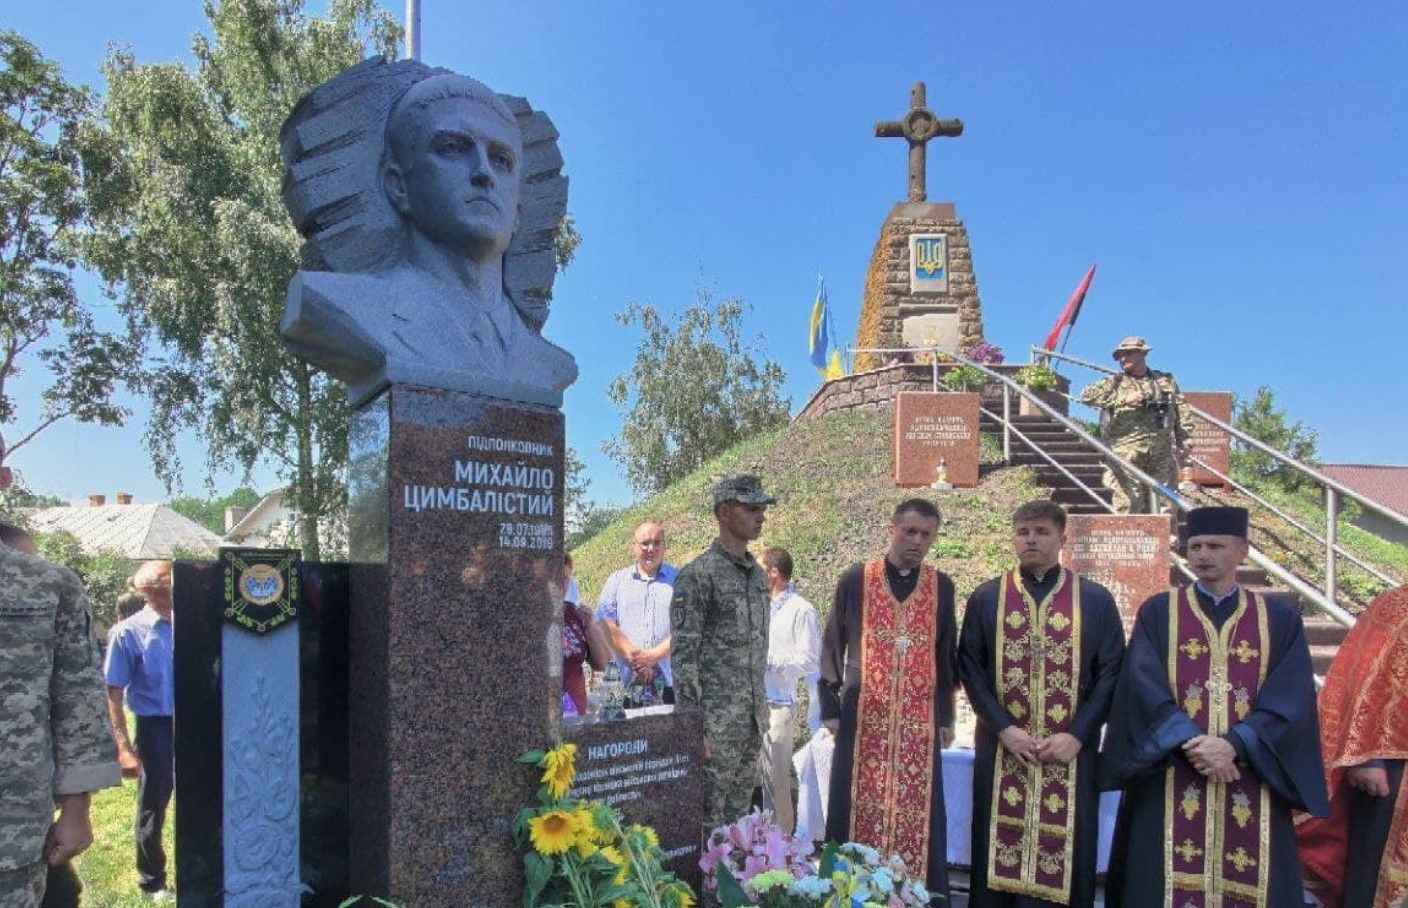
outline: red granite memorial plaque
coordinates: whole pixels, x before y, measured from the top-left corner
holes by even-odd
[[[1148,597],[1169,587],[1170,565],[1169,545],[1170,521],[1166,515],[1089,515],[1073,514],[1068,517],[1067,540],[1061,559],[1064,565],[1108,588],[1116,600],[1128,636],[1139,607]]]
[[[977,486],[979,473],[979,394],[972,393],[900,392],[896,398],[894,448],[896,485],[904,487],[928,486],[935,482],[940,461],[945,461],[948,482],[960,488]]]
[[[1230,470],[1230,434],[1195,414],[1195,429],[1191,444],[1191,455],[1224,474]],[[1190,406],[1205,412],[1223,422],[1230,424],[1232,413],[1232,394],[1228,392],[1185,392],[1185,397]],[[1195,464],[1191,464],[1191,480],[1201,486],[1223,486],[1223,480],[1213,473]]]

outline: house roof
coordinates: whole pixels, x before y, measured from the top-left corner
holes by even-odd
[[[1403,515],[1408,515],[1408,465],[1397,465],[1324,464],[1320,469],[1323,473],[1372,501]]]
[[[214,557],[220,545],[219,537],[163,504],[116,504],[96,506],[66,506],[38,509],[28,514],[31,530],[41,533],[66,532],[72,534],[85,552],[111,551],[131,559],[164,559],[173,557],[174,552]]]

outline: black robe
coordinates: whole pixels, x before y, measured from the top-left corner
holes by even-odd
[[[1376,762],[1386,770],[1389,784],[1389,794],[1383,797],[1374,796],[1349,787],[1340,795],[1349,798],[1349,815],[1342,908],[1372,908],[1379,880],[1382,856],[1386,846],[1401,785],[1405,761],[1400,759],[1384,759]]]
[[[860,665],[863,604],[864,564],[856,564],[846,570],[838,582],[823,637],[818,690],[822,721],[840,719],[831,774],[827,810],[826,839],[841,844],[849,840],[855,723],[860,691]],[[936,728],[953,728],[955,709],[954,695],[957,681],[955,593],[952,579],[937,571],[938,620],[935,656],[938,682],[932,698]],[[924,883],[932,895],[948,897],[946,822],[939,741],[934,742],[928,864]],[[904,577],[887,559],[885,565],[890,591],[901,602],[915,590],[921,573],[917,568]]]
[[[1162,903],[1164,882],[1164,845],[1169,827],[1164,815],[1165,771],[1171,760],[1185,760],[1180,745],[1203,732],[1175,700],[1167,672],[1169,593],[1159,593],[1141,605],[1116,690],[1100,765],[1101,788],[1124,790],[1111,856],[1106,903],[1111,908],[1144,908]],[[1227,737],[1238,750],[1239,768],[1269,787],[1271,798],[1269,891],[1266,904],[1272,908],[1302,904],[1301,874],[1291,812],[1300,808],[1320,817],[1328,813],[1313,676],[1306,637],[1300,615],[1286,603],[1268,595],[1266,602],[1271,653],[1267,674],[1248,717],[1230,728]],[[1219,628],[1236,608],[1236,595],[1218,605],[1199,589],[1196,602]]]
[[[1083,743],[1077,758],[1077,799],[1070,907],[1092,906],[1096,887],[1095,871],[1099,821],[1099,794],[1096,771],[1100,734],[1110,707],[1126,642],[1117,606],[1109,590],[1093,581],[1080,578],[1081,631],[1077,659],[1081,668],[1076,713],[1071,722],[1071,733]],[[972,857],[969,904],[973,908],[1031,908],[1059,904],[1033,897],[988,890],[987,881],[994,755],[999,747],[998,733],[1015,722],[998,698],[995,677],[996,620],[1002,584],[999,577],[982,585],[968,598],[959,646],[959,673],[977,718],[973,788]],[[1024,570],[1020,576],[1025,587],[1038,603],[1052,591],[1061,572],[1053,568],[1039,581]]]

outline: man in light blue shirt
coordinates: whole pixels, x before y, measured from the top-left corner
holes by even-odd
[[[174,752],[173,721],[174,703],[171,563],[167,561],[145,562],[134,575],[131,586],[145,599],[145,608],[113,628],[105,667],[109,714],[118,746],[119,762],[125,773],[137,773],[139,779],[136,830],[136,861],[139,885],[148,901],[170,902],[175,900],[166,886],[166,857],[162,844],[162,828],[174,786]],[[136,717],[135,748],[129,738],[123,699]]]
[[[791,780],[795,708],[798,682],[807,680],[809,701],[816,702],[815,683],[818,677],[821,640],[818,620],[814,607],[796,592],[793,582],[793,560],[787,549],[772,547],[764,551],[761,560],[767,572],[771,598],[768,648],[764,685],[770,712],[769,728],[764,736],[762,752],[764,807],[773,811],[775,823],[789,836],[795,830]]]
[[[600,594],[595,617],[605,631],[616,654],[616,662],[624,683],[630,686],[662,686],[664,702],[673,702],[673,676],[670,659],[671,637],[670,608],[677,568],[663,562],[664,549],[663,530],[657,523],[643,523],[633,532],[634,563],[615,572],[608,578]]]

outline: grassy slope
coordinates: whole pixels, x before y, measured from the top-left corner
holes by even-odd
[[[82,908],[136,908],[147,904],[138,889],[135,865],[134,822],[137,793],[136,780],[126,780],[121,788],[108,789],[95,795],[91,811],[94,830],[94,844],[75,862],[84,886]],[[168,872],[174,885],[174,800],[168,812],[163,836],[168,858]]]
[[[667,489],[637,505],[574,552],[576,577],[590,603],[610,571],[629,563],[632,528],[644,520],[658,520],[665,528],[668,561],[682,566],[709,545],[715,534],[709,492],[716,478],[729,471],[758,472],[766,489],[780,500],[769,512],[763,536],[752,549],[778,545],[792,552],[799,591],[826,617],[836,578],[847,565],[883,552],[889,513],[899,501],[916,494],[932,498],[945,516],[934,552],[934,563],[955,578],[960,598],[1005,567],[1011,554],[1007,515],[1016,504],[1041,494],[1026,469],[988,469],[977,490],[944,493],[896,488],[892,480],[891,425],[887,415],[850,413],[799,422],[741,443]]]

